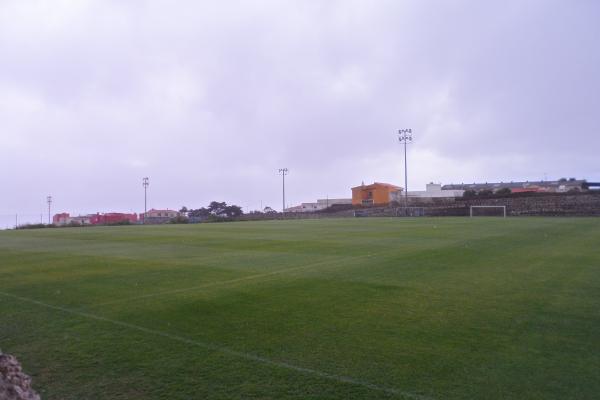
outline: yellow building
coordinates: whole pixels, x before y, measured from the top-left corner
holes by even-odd
[[[386,205],[400,197],[399,196],[403,189],[402,188],[391,184],[375,182],[375,183],[368,185],[364,185],[364,183],[360,186],[352,188],[352,205],[375,206]]]

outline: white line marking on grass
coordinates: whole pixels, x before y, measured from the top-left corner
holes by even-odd
[[[349,258],[330,260],[294,267],[274,271],[221,281],[211,282],[204,284],[191,287],[167,290],[153,293],[114,300],[100,303],[92,304],[84,308],[87,309],[125,302],[133,301],[143,299],[157,297],[170,294],[174,294],[197,290],[217,286],[224,285],[252,280],[300,270],[308,269],[329,264],[370,257],[369,255],[368,255]]]
[[[271,366],[290,370],[342,383],[350,384],[389,394],[402,396],[408,398],[418,400],[432,400],[431,398],[417,394],[400,390],[395,388],[385,387],[350,377],[328,373],[313,369],[296,365],[282,361],[273,360],[249,353],[241,352],[213,344],[195,340],[129,323],[111,319],[93,314],[69,309],[64,307],[49,304],[32,299],[0,291],[0,295],[28,303],[59,311],[73,315],[94,320],[108,323],[129,329],[166,338],[182,343],[195,346],[229,355],[235,357],[260,363]]]

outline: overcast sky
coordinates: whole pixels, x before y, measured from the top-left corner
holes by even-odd
[[[395,134],[398,128],[413,128],[414,141],[409,148],[409,189],[422,189],[428,181],[446,183],[574,177],[600,181],[600,2],[595,0],[487,1],[372,1],[170,1],[0,0],[0,188],[0,215],[43,213],[47,194],[53,195],[55,212],[143,211],[142,177],[150,176],[149,207],[161,208],[200,207],[215,199],[241,205],[247,211],[267,205],[281,209],[281,181],[276,169],[287,166],[288,205],[327,197],[351,197],[350,187],[378,180],[404,186],[402,149]]]

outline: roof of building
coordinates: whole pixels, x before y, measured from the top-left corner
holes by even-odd
[[[138,215],[135,213],[131,213],[113,212],[108,212],[110,213],[105,213],[102,215],[107,216],[129,216]]]
[[[386,187],[388,188],[402,190],[402,188],[398,186],[392,184],[379,182],[375,182],[372,184],[366,185],[363,183],[362,185],[351,188],[354,189],[371,189],[377,187]]]
[[[303,209],[302,205],[297,205],[299,206],[294,206],[286,208],[284,211],[290,212],[297,211],[302,211]]]
[[[567,180],[545,181],[506,182],[480,183],[464,184],[466,183],[457,184],[449,184],[442,187],[443,190],[464,190],[471,189],[476,190],[505,188],[514,189],[536,187],[558,187],[563,185],[568,186],[584,186],[587,182],[584,180],[571,179]]]

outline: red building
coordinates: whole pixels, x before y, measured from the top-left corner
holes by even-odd
[[[93,225],[103,225],[119,223],[127,221],[133,224],[137,223],[138,217],[136,213],[131,214],[127,213],[108,213],[102,214],[98,213],[90,216],[90,223]]]
[[[53,217],[53,224],[56,225],[62,225],[67,224],[70,217],[70,214],[68,213],[58,213],[60,214],[55,214]]]
[[[121,223],[127,221],[132,224],[138,223],[138,215],[134,213],[133,214],[125,213],[110,213],[100,214],[100,213],[74,217],[71,217],[69,213],[61,213],[53,215],[53,224],[58,225],[66,225],[70,224],[83,225],[105,225]]]

